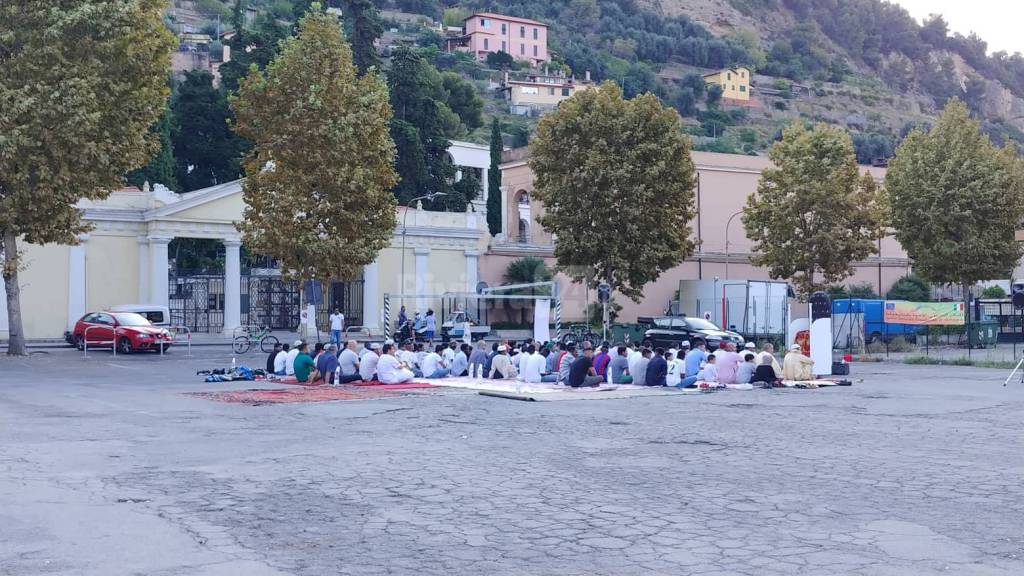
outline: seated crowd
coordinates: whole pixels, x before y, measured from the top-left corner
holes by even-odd
[[[276,346],[267,359],[266,372],[279,376],[294,376],[298,382],[320,382],[331,384],[378,381],[385,384],[401,384],[417,378],[438,379],[452,376],[511,380],[517,379],[527,383],[558,383],[571,387],[595,387],[603,383],[654,386],[696,387],[699,381],[714,385],[758,383],[776,385],[782,380],[811,380],[813,363],[797,345],[792,346],[781,366],[775,358],[773,344],[765,343],[759,352],[754,343],[747,343],[741,352],[735,344],[725,343],[716,352],[708,352],[705,341],[682,342],[679,349],[651,348],[649,341],[641,345],[604,343],[597,349],[590,343],[541,343],[528,340],[518,344],[479,341],[474,346],[456,341],[434,345],[408,340],[398,345],[393,342],[367,343],[361,348],[355,340],[348,341],[340,352],[335,344],[316,344],[311,354],[305,341]]]

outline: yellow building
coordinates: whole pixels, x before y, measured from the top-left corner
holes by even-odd
[[[722,98],[735,100],[746,101],[750,101],[750,72],[747,68],[741,67],[737,67],[706,74],[703,77],[707,85],[718,84],[722,89]]]

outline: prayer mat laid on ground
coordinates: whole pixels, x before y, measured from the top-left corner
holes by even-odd
[[[397,390],[410,389],[433,388],[439,387],[435,385],[423,382],[413,381],[397,384],[387,384],[376,381],[371,381],[369,382],[353,382],[352,385],[358,387],[382,390]]]
[[[480,395],[499,398],[526,401],[559,401],[582,400],[600,400],[621,399],[656,396],[690,395],[706,393],[695,389],[683,389],[672,387],[621,386],[615,387],[587,388],[563,388],[559,390],[539,393],[527,392],[511,392],[487,390],[478,391]]]
[[[370,388],[358,389],[346,389],[331,387],[305,387],[303,388],[273,389],[255,389],[212,392],[202,392],[186,393],[188,395],[221,402],[246,404],[255,406],[275,404],[318,402],[371,399],[394,397],[399,396],[386,390],[378,390]]]

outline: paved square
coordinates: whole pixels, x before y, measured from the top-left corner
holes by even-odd
[[[613,575],[644,574],[795,575],[1024,575],[1024,385],[1002,386],[1006,371],[858,363],[854,388],[738,392],[599,401],[530,403],[483,397],[463,390],[426,390],[388,399],[258,406],[219,403],[183,393],[248,388],[250,383],[202,383],[195,370],[223,365],[223,353],[208,349],[187,360],[180,349],[167,358],[92,353],[87,361],[68,349],[23,359],[0,359],[0,574],[243,576],[356,574],[475,575]]]

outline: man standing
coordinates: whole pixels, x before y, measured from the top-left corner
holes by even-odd
[[[277,356],[282,350],[282,345],[279,343],[275,343],[272,352],[268,356],[266,362],[266,371],[268,375],[276,373],[275,363]]]
[[[337,346],[341,345],[343,330],[344,332],[344,316],[337,307],[330,316],[331,343]]]
[[[393,348],[391,344],[385,344],[382,350],[382,354],[377,365],[378,380],[385,384],[398,384],[410,381],[414,378],[413,372],[409,369],[397,358],[392,354]]]
[[[331,385],[335,384],[334,379],[339,363],[336,355],[337,347],[335,344],[329,344],[321,354],[317,358],[315,362],[317,371],[320,375],[324,383]]]
[[[432,343],[434,339],[436,331],[436,317],[432,309],[428,309],[425,319],[425,336],[428,342]]]
[[[628,384],[632,383],[632,377],[628,372],[627,348],[620,344],[616,350],[616,354],[609,362],[608,370],[611,375],[611,383],[616,384]]]
[[[311,373],[315,366],[312,358],[308,353],[308,345],[303,342],[299,342],[299,346],[295,350],[297,353],[293,362],[293,372],[297,382],[308,382]]]
[[[346,347],[341,353],[338,359],[340,368],[340,376],[337,383],[348,383],[358,381],[362,379],[360,371],[360,359],[355,352],[357,345],[356,341],[351,340],[346,343]]]
[[[668,366],[664,356],[664,349],[660,348],[655,348],[653,357],[650,360],[646,369],[644,383],[648,386],[667,386],[667,376]]]
[[[297,357],[300,353],[300,349],[306,344],[301,340],[296,340],[291,348],[288,352],[286,359],[285,369],[286,375],[294,375],[295,373],[294,364]]]
[[[813,373],[813,362],[810,358],[803,354],[799,344],[793,344],[790,348],[790,352],[785,356],[783,364],[783,379],[789,381],[806,381],[814,379]]]
[[[360,360],[359,365],[359,369],[360,379],[365,382],[369,382],[376,379],[376,373],[379,360],[378,350],[380,350],[380,343],[371,343],[370,350],[365,353]]]
[[[696,376],[701,369],[707,358],[706,349],[706,343],[702,340],[696,340],[691,351],[687,353],[684,359],[685,376],[688,377]]]
[[[572,362],[568,379],[568,385],[573,388],[588,387],[598,387],[602,380],[600,376],[597,376],[593,368],[592,357],[593,359],[593,348],[589,343],[585,343],[582,356]]]

